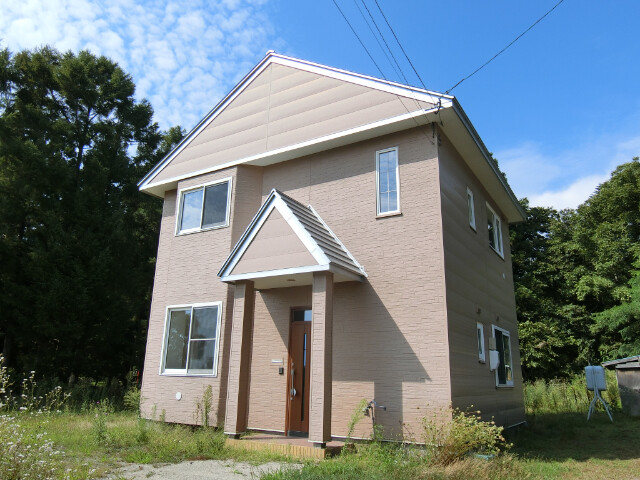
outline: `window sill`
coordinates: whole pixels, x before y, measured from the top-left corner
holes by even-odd
[[[377,214],[375,218],[378,219],[393,217],[398,216],[402,216],[402,212],[400,211],[396,211],[394,212],[390,212],[379,214]]]
[[[514,387],[514,385],[508,385],[504,384],[506,385],[496,385],[496,389],[513,389]]]
[[[212,227],[204,228],[206,229],[190,230],[176,233],[175,236],[182,236],[200,233],[229,227],[229,223],[224,225],[216,226]]]
[[[504,259],[504,254],[499,251],[490,245],[489,245],[491,250],[497,254],[503,261]]]
[[[191,373],[170,373],[162,372],[161,371],[160,376],[173,377],[201,377],[214,378],[218,376],[217,374]]]
[[[469,224],[470,229],[472,229],[474,233],[477,233],[477,229],[476,229],[475,225]]]

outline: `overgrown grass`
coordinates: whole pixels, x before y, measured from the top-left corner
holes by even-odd
[[[571,379],[549,380],[551,381],[539,380],[524,385],[524,392],[525,408],[528,415],[570,412],[587,412],[594,393],[586,390],[586,380],[584,375],[577,375]],[[601,394],[608,404],[616,410],[620,408],[620,399],[615,372],[606,370],[607,390]]]
[[[262,476],[263,480],[314,480],[327,479],[358,480],[369,479],[374,480],[445,479],[449,480],[486,479],[515,479],[526,478],[530,475],[515,462],[510,455],[499,456],[489,461],[468,456],[447,466],[434,465],[423,449],[400,444],[375,442],[370,444],[360,444],[355,452],[318,462],[309,462],[300,470],[287,469]]]
[[[62,466],[84,472],[78,478],[97,478],[125,463],[155,464],[160,463],[173,463],[188,460],[223,459],[234,459],[258,463],[276,460],[285,461],[290,459],[270,453],[238,451],[225,446],[225,438],[222,431],[212,428],[192,427],[181,425],[161,423],[138,418],[134,412],[103,413],[97,409],[93,412],[77,413],[65,413],[49,416],[23,414],[17,417],[16,421],[29,436],[45,432],[50,442],[65,453],[62,462]],[[96,425],[101,425],[98,433]],[[66,478],[58,475],[53,478]],[[101,414],[105,419],[99,419]]]

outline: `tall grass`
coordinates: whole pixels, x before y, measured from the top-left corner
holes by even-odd
[[[524,383],[524,397],[525,407],[527,415],[558,413],[586,413],[593,396],[593,392],[588,391],[586,387],[586,379],[584,375],[577,375],[569,379],[540,380]],[[609,405],[615,409],[620,409],[620,398],[615,373],[611,371],[606,371],[607,389],[602,395]]]

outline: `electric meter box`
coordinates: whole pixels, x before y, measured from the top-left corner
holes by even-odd
[[[599,391],[603,391],[607,390],[606,383],[604,368],[601,366],[586,366],[585,369],[587,388],[588,390],[593,391],[597,389]]]

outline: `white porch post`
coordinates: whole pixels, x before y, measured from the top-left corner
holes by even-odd
[[[233,310],[228,383],[224,431],[228,436],[237,437],[247,429],[248,404],[248,397],[251,345],[253,325],[255,296],[254,285],[252,281],[238,281],[235,287]]]
[[[313,276],[312,299],[311,367],[311,371],[309,440],[314,446],[323,447],[331,440],[332,381],[332,335],[333,313],[333,274],[329,272],[315,272]]]

